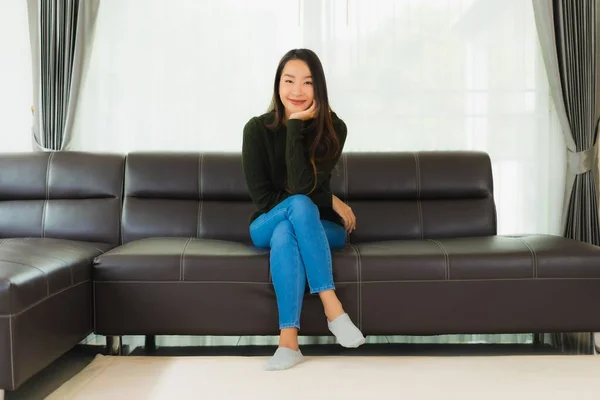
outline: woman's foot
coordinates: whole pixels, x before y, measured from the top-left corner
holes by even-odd
[[[279,339],[279,346],[274,355],[264,364],[263,369],[270,371],[283,370],[288,369],[305,360],[299,349],[298,336],[298,328],[291,327],[293,328],[285,328],[281,329]]]
[[[329,330],[335,335],[342,347],[355,348],[365,343],[365,339],[361,332],[354,324],[348,315],[345,311],[334,290],[328,290],[318,294],[322,301],[327,319]]]
[[[365,343],[365,338],[359,329],[353,323],[347,313],[345,313],[331,321],[328,320],[328,328],[336,337],[342,346],[348,348],[356,348]]]
[[[296,365],[304,361],[304,357],[299,349],[295,350],[285,347],[278,347],[274,355],[263,365],[263,369],[268,371],[272,371],[285,370],[291,368]]]

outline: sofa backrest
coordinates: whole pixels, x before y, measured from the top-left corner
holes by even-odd
[[[351,236],[351,242],[357,242],[402,239],[434,239],[439,238],[493,235],[497,233],[496,210],[493,195],[493,178],[490,158],[486,153],[473,151],[432,151],[428,152],[376,153],[349,153],[344,155],[338,167],[339,173],[332,176],[332,191],[351,206],[357,218],[357,229]]]
[[[248,225],[250,216],[254,208],[247,191],[240,154],[206,153],[180,153],[134,152],[127,156],[125,172],[125,192],[122,222],[122,239],[124,243],[152,236],[173,236],[198,237],[249,242]]]
[[[492,235],[496,233],[496,220],[491,163],[487,154],[479,152],[436,152],[410,153],[345,153],[332,177],[332,192],[350,204],[357,217],[357,229],[352,235],[351,242],[379,240],[410,239]],[[124,205],[122,220],[122,241],[127,242],[153,236],[168,236],[201,237],[249,242],[248,223],[254,208],[246,187],[240,153],[157,153],[135,152],[128,155],[126,159]]]
[[[120,217],[122,200],[124,166],[124,156],[113,154],[102,154],[71,152],[32,152],[30,153],[3,154],[0,158],[0,238],[19,237],[47,237],[115,244],[119,244]]]

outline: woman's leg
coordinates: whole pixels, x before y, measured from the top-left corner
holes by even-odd
[[[357,347],[361,345],[365,342],[365,338],[357,327],[351,321],[347,313],[344,312],[343,307],[334,290],[327,290],[319,293],[328,322],[328,326],[330,330],[336,337],[341,345],[345,347]],[[344,247],[346,243],[346,233],[344,227],[329,221],[321,221],[331,249],[340,249]]]
[[[307,277],[311,293],[319,293],[328,319],[328,323],[333,323],[334,328],[342,323],[345,328],[345,335],[339,336],[344,331],[329,328],[338,338],[343,346],[352,347],[362,344],[358,342],[362,335],[349,319],[334,291],[334,287],[331,260],[331,248],[342,248],[345,244],[346,235],[343,227],[332,222],[320,220],[317,206],[305,195],[294,195],[283,201],[267,213],[260,216],[250,225],[250,233],[253,243],[258,247],[271,247],[271,273],[277,298],[280,321],[280,349],[294,350],[298,347],[297,338],[304,291]],[[267,369],[281,369],[288,368],[299,362],[294,356],[282,350],[283,357],[279,357],[277,352],[267,364]],[[348,331],[353,334],[349,341]]]
[[[280,329],[279,346],[275,353],[263,367],[267,370],[281,370],[290,368],[304,360],[298,345],[298,333],[303,297],[306,285],[306,279],[305,270],[300,256],[297,242],[291,222],[285,216],[285,205],[280,204],[266,214],[262,215],[250,225],[250,232],[253,243],[258,247],[270,248],[270,269],[276,296],[279,316],[279,325]]]
[[[334,250],[341,249],[345,247],[346,241],[346,232],[344,227],[331,221],[325,220],[321,220],[321,223],[325,232],[328,242],[330,248]]]
[[[318,208],[307,195],[293,195],[283,201],[267,213],[260,216],[250,225],[250,232],[253,243],[259,247],[269,247],[271,239],[276,227],[281,221],[288,220],[293,228],[301,258],[306,270],[309,287],[312,294],[327,290],[334,289],[333,277],[331,265],[331,252],[328,240],[328,234],[320,218]],[[335,229],[327,224],[329,233],[339,246],[340,232],[344,228]]]
[[[319,292],[318,294],[323,304],[325,314],[329,322],[345,313],[343,307],[336,294],[334,289],[328,289]],[[320,220],[325,233],[329,247],[334,250],[343,248],[346,243],[346,231],[342,226],[330,221],[324,220]],[[332,272],[331,252],[327,264]],[[306,269],[311,268],[307,266]]]
[[[331,253],[325,230],[320,219],[318,208],[307,195],[292,195],[269,212],[276,214],[278,218],[274,217],[264,220],[264,224],[276,226],[273,220],[286,219],[290,221],[295,233],[301,258],[305,266],[310,292],[314,294],[325,290],[334,289],[333,277],[331,266]]]
[[[279,328],[283,330],[289,330],[289,328],[299,329],[302,302],[306,284],[305,268],[302,262],[294,229],[291,222],[287,218],[287,211],[290,201],[286,199],[267,213],[260,216],[250,225],[250,236],[256,247],[270,248],[270,270],[276,296],[279,315]],[[296,345],[287,347],[297,347],[297,339]],[[294,343],[286,343],[289,345]]]
[[[284,220],[275,227],[270,243],[270,270],[275,290],[279,315],[279,326],[281,333],[279,345],[298,350],[297,332],[300,327],[300,317],[304,293],[306,285],[306,277],[304,267],[302,263],[294,230],[289,220]]]

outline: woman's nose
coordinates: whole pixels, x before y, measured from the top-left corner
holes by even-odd
[[[292,90],[292,94],[302,94],[303,92],[302,88],[303,89],[301,85],[294,85]]]

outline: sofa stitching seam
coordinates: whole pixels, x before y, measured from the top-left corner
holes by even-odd
[[[204,157],[204,153],[201,153],[200,158],[200,174],[199,178],[200,182],[199,184],[200,194],[200,198],[202,198],[203,194],[203,178],[202,180],[203,172],[203,167]]]
[[[186,250],[188,246],[192,239],[193,238],[189,238],[186,242],[184,246],[183,250],[181,254],[180,261],[180,281],[183,281],[184,279],[184,259]]]
[[[445,280],[450,280],[450,272],[449,259],[449,255],[446,250],[444,246],[437,240],[432,239],[428,239],[428,241],[435,243],[442,251],[444,253],[445,269]]]
[[[32,268],[42,273],[45,279],[46,283],[47,291],[46,298],[50,296],[49,284],[49,280],[48,275],[45,271],[33,265],[15,261],[0,259],[0,261],[1,261],[14,264]]]
[[[519,237],[518,239],[528,248],[532,256],[532,272],[533,276],[531,276],[535,279],[538,278],[537,257],[537,255],[535,251],[524,239]]]
[[[126,280],[121,281],[94,281],[94,283],[101,284],[155,284],[153,283],[162,284],[177,284],[181,283],[192,284],[246,284],[269,285],[273,284],[270,282],[262,282],[240,281],[226,281],[222,280],[208,281],[201,281],[203,280],[196,281],[162,280],[152,281],[132,280],[130,281]],[[339,281],[335,284],[350,284],[355,285],[356,281]],[[2,316],[0,314],[0,319]]]
[[[422,203],[420,199],[417,199],[417,204],[419,220],[420,228],[420,239],[424,239],[424,235],[423,218],[422,207]]]
[[[418,153],[414,151],[413,155],[414,155],[415,164],[416,184],[417,196],[416,196],[420,229],[420,238],[424,240],[423,212],[422,214],[421,190],[421,185],[420,162]]]
[[[199,216],[198,233],[198,239],[200,236],[200,225],[202,221],[203,213],[203,200],[201,200],[199,206]]]
[[[9,337],[10,355],[11,371],[11,375],[12,387],[15,388],[15,380],[14,353],[13,332],[12,316],[9,316]]]
[[[362,330],[362,277],[361,262],[360,253],[358,249],[354,244],[350,244],[354,251],[356,256],[357,284],[357,320],[358,328]]]
[[[196,237],[200,237],[200,229],[202,216],[203,200],[203,181],[202,177],[203,171],[203,165],[204,153],[201,153],[198,160],[198,200],[199,202],[198,207],[197,222],[196,233]]]
[[[345,200],[347,203],[348,199],[348,175],[347,158],[347,154],[344,153],[343,155],[344,165],[344,194]]]
[[[71,280],[70,285],[71,287],[74,283],[74,273],[73,271],[74,263],[68,263],[67,261],[58,259],[64,263],[63,266],[67,266],[68,265],[70,272]],[[98,250],[97,248],[96,250]]]
[[[45,220],[46,214],[47,204],[49,200],[49,194],[50,190],[49,183],[51,164],[52,159],[55,153],[54,152],[50,152],[47,163],[46,177],[45,184],[45,198],[42,211],[41,226],[41,237],[45,239]]]
[[[588,277],[584,278],[580,277],[570,278],[561,277],[537,278],[527,277],[525,278],[500,278],[496,279],[492,278],[454,279],[452,281],[453,283],[460,282],[490,282],[513,281],[541,280],[546,281],[559,281],[563,280],[570,281],[576,281],[580,280],[589,281],[600,281],[600,278],[590,278]],[[407,279],[405,280],[396,280],[374,281],[364,281],[363,284],[372,283],[378,284],[383,283],[383,284],[390,283],[410,283],[414,282],[425,283],[435,283],[446,282],[445,280],[435,279]]]
[[[97,320],[96,315],[96,282],[94,281],[92,281],[92,290],[93,316],[92,314],[93,322],[93,326],[94,332],[96,329]]]
[[[190,284],[244,284],[271,285],[270,282],[227,281],[220,280],[218,281],[175,281],[171,280],[167,281],[146,281],[133,280],[129,281],[93,281],[97,284],[177,284],[181,283]],[[413,282],[426,283],[436,283],[447,282],[446,280],[436,279],[399,279],[397,280],[387,280],[383,281],[369,280],[362,281],[363,284],[372,283],[381,283],[385,284],[390,283],[409,283]],[[521,281],[532,280],[531,276],[526,278],[500,278],[496,279],[486,278],[460,279],[453,279],[452,282],[488,282],[511,281]],[[600,281],[600,277],[596,278],[566,277],[550,277],[546,278],[536,278],[536,280],[543,280],[552,281],[565,280],[569,281],[584,280]],[[338,281],[335,285],[356,285],[355,281],[348,282],[346,281]],[[5,318],[9,315],[0,315],[0,318]],[[81,283],[89,282],[88,280]]]
[[[123,176],[122,174],[123,180],[121,186],[121,192],[119,202],[119,232],[120,240],[117,241],[124,245],[123,228],[123,215],[124,211],[125,191],[125,183],[126,185],[125,178],[126,173],[127,161],[128,157],[126,156],[123,162]]]
[[[201,188],[200,181],[201,183],[201,159],[202,155],[200,154],[198,158],[198,165],[197,169],[198,173],[198,199],[199,203],[197,209],[197,220],[196,233],[196,237],[199,237],[200,216]]]
[[[34,307],[53,297],[58,295],[68,290],[76,287],[85,283],[91,282],[91,280],[86,280],[69,287],[64,288],[56,292],[51,294],[51,295],[40,300],[30,305],[24,309],[17,313],[15,313],[0,315],[0,318],[7,318],[20,316],[22,314],[28,311]]]

